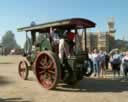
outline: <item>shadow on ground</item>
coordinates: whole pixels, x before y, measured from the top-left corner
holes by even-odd
[[[12,83],[13,82],[9,80],[9,78],[1,76],[0,77],[0,86],[2,86],[7,85]]]
[[[15,63],[9,62],[0,62],[0,64],[13,64]]]
[[[117,80],[105,79],[85,79],[81,81],[80,82],[80,83],[74,86],[64,84],[60,86],[62,87],[57,87],[56,91],[72,92],[119,92],[128,91],[128,81]]]
[[[22,98],[0,98],[0,102],[32,102],[28,100],[23,100]]]

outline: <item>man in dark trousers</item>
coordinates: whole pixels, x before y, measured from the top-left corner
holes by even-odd
[[[109,60],[109,56],[106,52],[105,55],[105,65],[106,71],[108,68]]]
[[[127,51],[125,56],[122,58],[123,68],[124,78],[125,80],[128,79],[127,75],[128,71],[128,51]]]

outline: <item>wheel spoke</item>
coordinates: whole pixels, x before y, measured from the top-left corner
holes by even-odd
[[[49,73],[54,74],[55,74],[55,72],[51,70],[48,70]]]
[[[40,79],[41,83],[45,86],[46,85],[45,80],[42,74],[40,77]]]
[[[26,67],[24,63],[22,62],[20,65],[20,69],[18,69],[22,72],[25,72]]]
[[[25,72],[25,69],[20,69],[21,72]]]
[[[44,63],[41,59],[40,64],[42,66],[44,66]]]
[[[39,67],[40,69],[44,69],[44,67],[40,66]]]
[[[55,75],[51,75],[51,79],[54,80],[55,80]]]
[[[44,80],[42,83],[44,86],[45,88],[47,85],[47,84]]]
[[[41,77],[40,75],[40,79],[41,83],[45,86],[43,87],[48,87],[49,86],[47,81],[49,81],[45,79],[43,75]]]
[[[45,71],[43,70],[38,73],[41,74],[45,73]]]
[[[49,68],[46,66],[40,66],[39,68],[45,70]]]
[[[21,64],[21,68],[20,66],[21,69],[25,69],[25,66]]]
[[[55,78],[55,72],[50,70],[48,70],[48,73],[49,79],[53,81]]]
[[[47,60],[47,56],[44,56],[42,60],[41,58],[40,65],[44,66],[46,64]]]
[[[53,65],[52,61],[49,65],[48,63],[48,68],[50,69]]]
[[[25,72],[24,72],[22,72],[20,73],[23,78],[26,74]]]
[[[21,66],[20,68],[21,70],[26,68]]]
[[[44,75],[39,75],[40,81],[43,82],[45,80]]]
[[[43,60],[40,61],[40,65],[43,66],[39,68],[43,69],[47,69],[51,67],[52,65],[51,64],[49,65],[47,61],[48,61],[48,57],[46,55],[43,59]]]
[[[44,61],[45,65],[46,64],[48,59],[46,55],[45,54]]]
[[[46,82],[48,86],[48,87],[52,84],[51,80],[47,80]]]
[[[47,84],[50,85],[52,84],[52,79],[51,74],[48,73],[48,80],[46,80]]]

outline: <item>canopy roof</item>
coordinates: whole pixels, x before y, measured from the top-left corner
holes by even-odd
[[[95,27],[96,24],[93,22],[89,20],[81,18],[70,18],[72,19],[67,19],[56,21],[45,23],[31,26],[19,28],[17,29],[19,32],[23,31],[27,31],[25,32],[30,31],[40,31],[45,32],[49,31],[49,29],[50,27],[55,28],[69,29],[80,28],[88,28]]]

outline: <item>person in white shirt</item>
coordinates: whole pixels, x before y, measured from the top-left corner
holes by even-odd
[[[94,72],[94,76],[98,76],[99,78],[99,57],[98,50],[96,49],[94,49],[92,56],[93,66]]]
[[[88,54],[89,59],[92,61],[93,61],[93,57],[92,54],[94,54],[90,51]]]
[[[106,77],[104,76],[105,74],[105,55],[103,51],[101,50],[100,49],[99,58],[99,67],[100,73],[102,77]]]
[[[68,57],[70,56],[69,50],[69,47],[67,43],[65,41],[63,36],[62,35],[64,34],[59,34],[60,33],[58,29],[55,29],[51,34],[52,40],[53,38],[53,42],[55,45],[59,45],[58,49],[59,47],[59,49],[58,53],[59,51],[58,55],[61,63],[63,63],[63,62],[64,52],[67,58]],[[60,37],[59,35],[60,35],[62,36]]]

